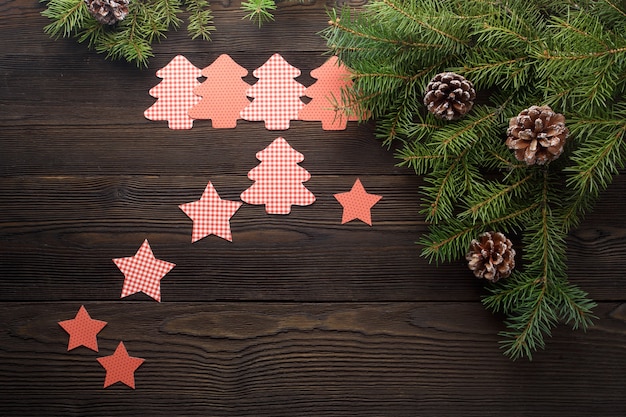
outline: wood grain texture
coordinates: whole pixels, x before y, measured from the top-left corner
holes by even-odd
[[[283,303],[165,303],[108,302],[87,304],[92,317],[109,322],[99,335],[99,353],[81,347],[66,353],[67,337],[56,322],[73,316],[77,308],[74,303],[0,303],[0,318],[7,328],[1,335],[0,381],[6,397],[2,409],[12,415],[98,416],[102,415],[303,416],[401,416],[558,415],[579,416],[624,414],[623,387],[626,382],[625,344],[626,312],[623,304],[603,303],[597,311],[602,320],[585,335],[562,328],[555,333],[548,351],[540,353],[534,362],[509,362],[498,349],[495,332],[502,328],[497,320],[475,303],[335,303],[331,304]],[[121,339],[131,354],[147,360],[136,372],[136,392],[118,384],[102,391],[104,372],[95,358],[111,354]]]
[[[142,112],[155,101],[147,92],[160,81],[154,72],[179,53],[201,68],[225,52],[250,71],[245,81],[255,83],[251,72],[277,51],[303,72],[298,81],[309,87],[314,81],[308,73],[326,60],[325,45],[318,32],[326,27],[331,1],[281,2],[275,21],[261,28],[241,19],[240,1],[211,1],[217,28],[211,43],[190,40],[183,28],[158,44],[148,70],[108,60],[70,39],[53,40],[43,33],[43,7],[37,0],[11,0],[0,3],[0,243],[0,415],[13,416],[333,416],[626,416],[624,389],[626,381],[626,180],[622,174],[603,194],[594,211],[568,238],[569,277],[599,302],[596,325],[585,333],[560,326],[532,362],[507,360],[497,347],[503,318],[484,311],[479,299],[486,291],[461,262],[429,265],[414,242],[427,230],[418,193],[421,181],[374,138],[375,125],[350,123],[345,131],[324,132],[318,123],[296,121],[288,131],[268,132],[261,123],[240,121],[235,130],[212,129],[210,121],[198,120],[190,131],[170,131],[164,122],[146,121]],[[209,180],[223,198],[234,200],[252,183],[245,174],[259,163],[254,154],[281,135],[306,158],[301,164],[313,177],[305,184],[318,198],[312,206],[294,208],[289,216],[267,215],[262,206],[244,205],[232,218],[233,243],[211,236],[191,245],[191,220],[176,206],[198,199]],[[119,300],[123,277],[110,259],[132,255],[147,237],[157,257],[178,264],[162,281],[163,304],[139,294]],[[136,391],[118,384],[103,390],[104,372],[95,358],[111,354],[121,339],[132,355],[147,359],[138,371]],[[109,322],[99,336],[100,353],[82,347],[67,353],[67,336],[57,322],[72,318],[82,303],[95,318]],[[357,221],[340,225],[342,209],[331,195],[348,190],[359,177],[368,191],[384,197],[372,210],[373,227]],[[342,0],[337,3],[358,7],[366,0]]]

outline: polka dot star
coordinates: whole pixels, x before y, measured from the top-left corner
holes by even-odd
[[[107,324],[108,322],[92,319],[84,306],[81,306],[74,319],[62,321],[58,323],[69,335],[68,351],[80,346],[84,346],[94,351],[98,352],[97,335]]]
[[[134,374],[138,367],[144,363],[145,359],[141,358],[133,357],[129,355],[122,341],[120,342],[113,355],[102,357],[97,359],[100,364],[105,368],[106,372],[104,387],[105,388],[117,382],[121,382],[131,388],[135,389],[135,381]]]
[[[349,192],[334,194],[334,196],[343,207],[342,224],[344,224],[352,220],[358,219],[371,226],[372,225],[371,216],[371,208],[383,197],[381,196],[367,193],[360,180],[357,178],[352,188]]]

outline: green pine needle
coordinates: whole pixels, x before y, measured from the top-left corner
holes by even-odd
[[[276,4],[274,0],[249,0],[241,3],[242,10],[249,13],[243,17],[244,19],[248,19],[257,23],[260,28],[264,23],[269,21],[273,21],[274,17],[272,13],[276,8]]]

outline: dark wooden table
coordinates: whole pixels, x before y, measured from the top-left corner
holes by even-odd
[[[626,178],[618,176],[590,216],[568,239],[569,277],[598,301],[596,325],[585,333],[560,326],[532,361],[505,359],[498,346],[501,319],[484,310],[479,300],[485,289],[462,264],[428,265],[415,242],[426,229],[417,192],[421,180],[410,171],[395,166],[395,157],[374,138],[372,126],[350,123],[346,131],[327,132],[314,122],[294,122],[286,132],[267,132],[262,123],[240,121],[236,130],[213,129],[208,121],[198,121],[192,130],[170,131],[164,122],[146,121],[142,112],[155,102],[147,91],[159,82],[154,73],[179,53],[201,68],[225,52],[251,72],[276,52],[304,73],[297,81],[311,86],[310,71],[325,62],[325,43],[317,34],[328,21],[323,0],[278,9],[275,22],[259,28],[242,19],[239,2],[214,2],[216,32],[211,43],[189,40],[184,30],[171,33],[156,49],[147,71],[121,62],[111,62],[69,39],[51,40],[43,32],[42,5],[35,0],[10,0],[0,3],[0,390],[0,415],[15,416],[396,416],[506,416],[626,416]],[[190,244],[191,222],[177,206],[197,199],[210,180],[224,199],[236,200],[251,183],[245,174],[258,164],[254,154],[280,135],[306,157],[301,165],[313,175],[306,185],[318,198],[312,206],[297,207],[287,216],[265,214],[264,207],[245,205],[232,219],[233,243],[213,236]],[[178,264],[162,281],[162,304],[140,293],[120,300],[123,277],[111,259],[132,255],[147,237],[157,257]],[[342,210],[332,194],[348,190],[359,177],[369,192],[384,196],[372,211],[373,227],[358,221],[340,225]],[[131,355],[147,360],[136,372],[136,390],[119,383],[103,389],[104,371],[95,358],[110,355],[122,339]],[[93,318],[109,322],[99,335],[99,353],[81,347],[67,352],[67,335],[57,323],[72,318],[84,304]]]

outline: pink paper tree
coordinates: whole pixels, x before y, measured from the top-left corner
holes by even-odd
[[[267,214],[289,214],[293,205],[307,206],[315,202],[315,197],[302,183],[310,179],[310,173],[297,164],[304,160],[304,156],[292,148],[283,137],[278,137],[266,148],[255,155],[262,163],[248,172],[248,178],[256,182],[241,194],[241,199],[248,204],[265,204]]]
[[[193,89],[201,84],[197,79],[202,76],[201,70],[193,65],[183,55],[177,55],[163,68],[156,72],[156,76],[164,80],[149,91],[150,95],[158,99],[154,105],[144,111],[144,115],[147,119],[155,121],[160,120],[167,120],[169,128],[177,130],[184,129],[191,129],[193,125],[193,119],[188,115],[188,111],[202,99],[194,94]]]
[[[340,63],[338,57],[334,56],[329,59],[321,66],[311,71],[311,76],[318,80],[312,85],[306,89],[304,94],[313,99],[303,107],[299,114],[299,119],[307,121],[322,121],[322,130],[344,130],[347,125],[347,121],[359,121],[359,114],[352,113],[346,113],[347,105],[342,98],[342,90],[352,85],[350,78],[350,73],[348,69]]]
[[[222,54],[209,66],[202,70],[202,75],[208,79],[193,90],[194,94],[203,97],[188,113],[192,119],[211,119],[213,128],[235,128],[241,111],[251,103],[246,96],[246,92],[251,86],[241,79],[248,74],[248,70],[240,66],[228,54]]]
[[[293,79],[301,75],[301,70],[292,66],[278,54],[275,54],[252,74],[260,80],[247,90],[247,95],[254,99],[241,113],[241,118],[250,121],[265,121],[265,127],[269,130],[285,130],[289,128],[290,120],[297,120],[299,112],[304,105],[300,98],[304,93],[305,87]]]

